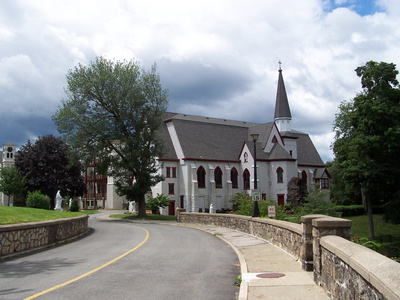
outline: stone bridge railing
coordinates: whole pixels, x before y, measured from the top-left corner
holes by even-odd
[[[63,242],[63,241],[74,238],[84,233],[88,230],[88,215],[83,215],[77,217],[53,220],[41,222],[17,224],[13,225],[0,225],[0,258],[4,258],[24,253],[25,252],[34,251],[52,244]]]
[[[314,272],[314,279],[317,284],[323,287],[327,294],[333,299],[374,299],[378,300],[391,299],[400,299],[400,264],[367,248],[349,241],[350,237],[351,221],[345,219],[329,217],[324,215],[315,215],[303,216],[301,225],[283,221],[227,214],[187,213],[182,209],[177,209],[177,216],[178,222],[187,223],[212,225],[221,227],[225,227],[244,232],[264,239],[286,251],[300,261],[304,270]]]

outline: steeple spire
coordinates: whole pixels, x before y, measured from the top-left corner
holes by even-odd
[[[284,83],[282,73],[281,64],[283,64],[279,60],[279,66],[278,73],[279,71],[276,101],[274,119],[280,131],[290,131],[291,129],[290,123],[291,119],[291,114],[288,100]]]

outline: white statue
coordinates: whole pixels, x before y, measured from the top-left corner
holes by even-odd
[[[209,213],[214,213],[214,207],[212,203],[210,206]]]
[[[60,211],[63,209],[61,208],[62,198],[59,190],[56,195],[56,205],[54,209],[55,210]]]
[[[129,206],[128,210],[129,208],[129,213],[131,214],[135,214],[137,213],[136,208],[136,203],[135,201],[131,201],[129,202]]]

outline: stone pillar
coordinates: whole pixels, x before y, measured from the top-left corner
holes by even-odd
[[[176,210],[177,222],[181,222],[181,220],[180,216],[181,212],[186,212],[186,209],[182,208],[177,208]]]
[[[342,237],[346,239],[350,239],[352,221],[344,219],[331,217],[327,217],[323,218],[317,218],[312,220],[312,224],[313,228],[312,232],[313,240],[313,259],[314,281],[319,285],[321,285],[321,270],[322,268],[321,263],[321,258],[320,239],[325,236],[334,235]]]
[[[319,218],[328,217],[325,215],[320,215],[314,214],[316,215],[307,215],[301,217],[302,229],[302,242],[300,252],[300,260],[302,264],[302,268],[306,271],[313,271],[313,237],[312,233],[313,231],[312,220]]]

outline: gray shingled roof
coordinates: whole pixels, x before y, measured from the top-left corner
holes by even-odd
[[[324,167],[325,165],[322,160],[319,154],[310,138],[308,134],[293,130],[289,132],[283,132],[281,136],[297,137],[297,145],[298,161],[298,165],[302,165],[319,166]]]
[[[177,132],[185,158],[197,159],[218,160],[237,161],[244,142],[248,139],[248,123],[219,119],[214,119],[203,117],[181,115],[177,115],[172,118],[176,132]]]
[[[254,145],[250,138],[250,133],[260,133],[257,145],[257,159],[272,159],[281,160],[294,159],[284,149],[281,145],[277,144],[273,147],[270,153],[266,153],[262,151],[268,137],[275,123],[273,122],[262,124],[247,122],[205,117],[181,114],[167,113],[163,119],[172,121],[180,141],[185,158],[194,159],[214,160],[225,161],[238,161],[240,153],[245,142],[247,144],[252,154]],[[310,138],[307,134],[295,131],[281,133],[284,136],[297,137],[298,153],[298,165],[325,166],[319,155]],[[161,135],[166,141],[168,152],[162,159],[177,159],[166,125],[164,125],[161,131]]]
[[[275,108],[274,119],[283,118],[290,118],[291,120],[291,114],[288,100],[284,83],[282,74],[282,70],[279,70],[278,84],[277,89],[276,101]]]
[[[296,160],[278,143],[276,143],[271,150],[269,157],[270,160]]]

